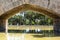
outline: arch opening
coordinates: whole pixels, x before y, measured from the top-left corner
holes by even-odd
[[[41,30],[43,35],[44,35],[45,33],[48,34],[48,37],[50,34],[45,32],[45,31],[48,31],[48,32],[50,31],[53,30],[53,27],[52,27],[53,24],[50,24],[49,19],[51,21],[51,18],[48,17],[48,16],[44,16],[44,15],[42,15],[42,13],[39,12],[36,12],[36,11],[31,11],[31,10],[28,10],[28,11],[23,11],[18,13],[20,13],[14,16],[11,19],[8,20],[11,21],[11,19],[13,19],[14,21],[12,21],[12,24],[9,23],[10,26],[9,26],[9,34],[13,30],[13,33],[16,33],[17,32],[17,33],[25,33],[26,34],[26,33],[33,33],[34,34],[34,33],[37,33],[37,34],[41,32],[39,32],[35,30]],[[26,31],[27,29],[29,32]],[[19,19],[18,17],[20,17]],[[16,18],[16,20],[14,20]],[[39,20],[37,21],[37,20]],[[20,21],[18,22],[18,21]],[[14,28],[16,28],[14,29]],[[48,28],[46,29],[46,28]],[[22,16],[22,17],[21,17]],[[17,18],[16,17],[17,17]],[[22,19],[21,18],[22,18]],[[13,27],[13,28],[12,27]],[[11,29],[12,28],[12,29]],[[44,37],[45,37],[45,36]]]
[[[56,26],[56,27],[54,28],[54,30],[58,30],[59,31],[60,29],[57,29],[60,28],[59,26],[58,26],[58,28],[56,29],[57,25],[59,25],[60,22],[59,20],[60,20],[60,17],[57,15],[57,13],[54,12],[55,12],[46,8],[44,8],[37,5],[31,5],[31,4],[24,4],[17,7],[16,7],[6,12],[3,15],[0,16],[0,19],[1,19],[2,23],[1,24],[4,26],[4,28],[6,28],[7,29],[7,21],[6,20],[8,20],[11,16],[15,15],[17,13],[24,10],[33,10],[33,11],[42,12],[44,14],[54,19],[53,23],[54,22],[54,26]],[[56,20],[56,19],[58,19]],[[58,23],[58,24],[57,24]],[[6,31],[7,31],[7,30]]]

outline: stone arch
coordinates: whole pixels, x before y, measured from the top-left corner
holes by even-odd
[[[24,10],[31,10],[39,12],[41,12],[46,15],[52,18],[59,18],[59,17],[56,12],[53,11],[43,7],[41,7],[37,5],[25,4],[23,4],[19,6],[7,11],[8,12],[3,13],[0,17],[2,19],[7,19],[17,13]]]
[[[60,29],[60,18],[57,14],[57,13],[53,11],[43,7],[41,7],[37,5],[25,4],[23,4],[19,6],[7,11],[8,12],[3,13],[0,17],[0,24],[2,24],[3,26],[2,30],[3,28],[4,32],[5,30],[7,34],[7,29],[6,31],[7,27],[7,20],[5,20],[12,16],[21,11],[26,10],[31,10],[39,12],[41,12],[46,15],[54,19],[53,23],[54,21],[54,30],[59,31],[60,33],[59,29],[60,31],[59,27]],[[2,25],[0,25],[0,26],[1,26]],[[57,32],[56,31],[56,33],[57,33]]]

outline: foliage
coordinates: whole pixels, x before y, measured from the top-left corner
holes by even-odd
[[[15,15],[15,16],[10,18],[8,22],[9,22],[9,25],[12,25],[10,24],[14,25],[18,25],[16,24],[20,25],[24,25],[22,24],[27,25],[52,25],[53,24],[53,20],[50,18],[37,12],[29,11],[25,11],[24,14],[24,18],[23,15],[22,17],[23,13],[22,11],[22,15]]]

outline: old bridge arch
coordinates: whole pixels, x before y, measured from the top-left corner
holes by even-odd
[[[41,12],[46,15],[52,18],[53,18],[54,22],[53,20],[54,24],[54,30],[59,30],[60,26],[59,28],[60,24],[60,17],[53,11],[43,7],[38,6],[38,5],[27,4],[23,4],[21,5],[10,10],[9,10],[2,15],[0,17],[1,21],[0,19],[0,26],[2,26],[3,32],[4,30],[7,34],[7,25],[8,27],[7,23],[8,25],[8,20],[7,19],[19,12],[25,10],[31,10],[39,12]]]

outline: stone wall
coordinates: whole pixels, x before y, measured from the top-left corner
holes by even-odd
[[[54,31],[55,35],[59,35],[60,37],[60,19],[54,19],[53,21],[54,27]]]
[[[60,0],[0,0],[0,15],[1,15],[7,11],[8,11],[16,7],[26,3],[27,4],[31,4],[40,6],[54,11],[58,13],[57,14],[60,14]],[[60,15],[59,15],[59,16],[60,16]]]

